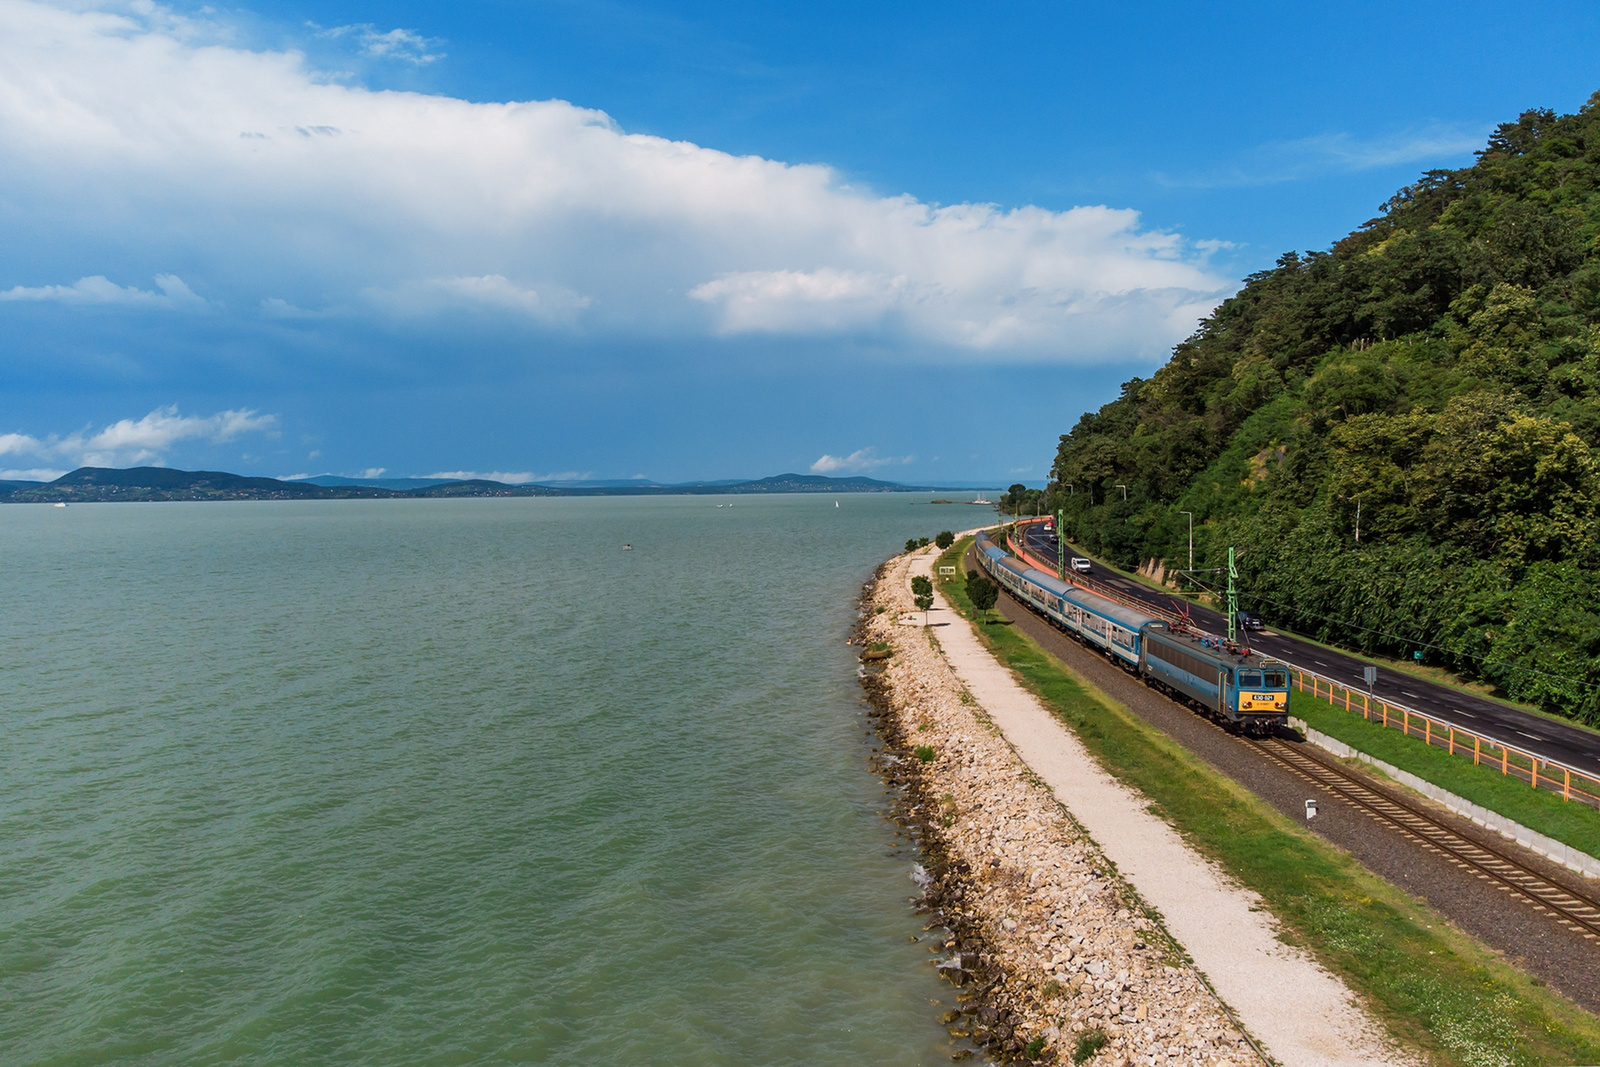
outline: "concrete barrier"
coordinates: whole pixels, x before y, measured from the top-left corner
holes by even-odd
[[[1587,877],[1600,879],[1600,860],[1448,791],[1415,775],[1353,748],[1341,741],[1313,729],[1303,720],[1292,716],[1289,721],[1311,743],[1341,758],[1354,758],[1372,765],[1394,779],[1475,823],[1515,841],[1520,845]]]

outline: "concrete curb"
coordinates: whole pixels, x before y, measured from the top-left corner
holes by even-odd
[[[1587,877],[1600,879],[1600,860],[1554,839],[1536,832],[1499,814],[1447,791],[1412,774],[1351,747],[1343,742],[1310,728],[1302,719],[1290,717],[1290,725],[1299,730],[1308,741],[1341,758],[1354,758],[1370,764],[1401,783],[1435,800],[1454,812],[1574,871]]]

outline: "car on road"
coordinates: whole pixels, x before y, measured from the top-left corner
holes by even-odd
[[[1240,628],[1249,631],[1264,631],[1264,623],[1260,616],[1247,611],[1238,611],[1237,616],[1237,622]]]
[[[1091,569],[1091,560],[1080,557],[1072,557],[1070,561],[1071,568],[1074,572],[1081,573],[1089,573]]]

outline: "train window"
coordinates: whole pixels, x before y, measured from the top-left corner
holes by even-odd
[[[1265,688],[1272,689],[1282,689],[1287,688],[1287,678],[1286,673],[1280,670],[1270,670],[1265,673]]]
[[[1242,689],[1258,689],[1262,687],[1262,672],[1258,670],[1240,670],[1238,674],[1238,687]]]

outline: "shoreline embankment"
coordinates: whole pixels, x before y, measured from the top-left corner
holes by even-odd
[[[1276,926],[1252,895],[1221,876],[1121,785],[1108,792],[1095,777],[1109,779],[1056,721],[980,646],[968,623],[941,601],[926,617],[913,606],[909,579],[932,569],[933,548],[889,560],[866,589],[859,641],[884,659],[868,663],[863,679],[885,746],[881,768],[899,795],[898,817],[909,826],[926,855],[926,892],[919,904],[950,932],[937,968],[963,988],[961,1010],[947,1019],[953,1039],[966,1040],[1001,1062],[1190,1063],[1376,1064],[1406,1062],[1338,980],[1306,956],[1278,942]],[[1131,880],[1085,826],[1113,817],[1147,855],[1122,855],[1122,865],[1143,868],[1143,887]],[[1261,1004],[1227,1002],[1217,989],[1253,984]],[[1189,930],[1175,935],[1164,912],[1187,909]],[[1227,920],[1208,932],[1206,909],[1227,911]],[[1157,824],[1170,840],[1159,839],[1139,817]]]

